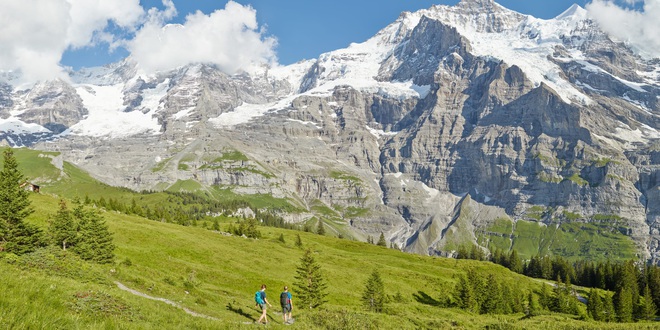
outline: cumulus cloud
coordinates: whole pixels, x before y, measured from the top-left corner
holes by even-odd
[[[137,0],[1,0],[0,5],[0,63],[0,71],[21,71],[24,80],[29,82],[66,77],[60,64],[61,56],[68,48],[78,48],[92,45],[97,42],[110,42],[115,39],[102,32],[112,20],[119,28],[134,29],[144,15],[144,11]]]
[[[253,64],[266,63],[275,61],[275,53],[276,39],[271,37],[264,37],[263,30],[259,28],[256,18],[256,12],[251,6],[244,6],[230,0],[223,9],[219,9],[208,15],[198,11],[187,16],[183,24],[162,25],[163,21],[168,17],[157,19],[151,19],[136,33],[135,38],[128,43],[128,48],[133,59],[138,63],[140,67],[148,72],[164,71],[192,63],[213,63],[226,73],[233,73],[242,69],[249,69]]]
[[[609,0],[595,0],[586,6],[590,15],[601,27],[604,31],[618,39],[627,43],[636,51],[641,55],[647,57],[660,57],[660,19],[660,0],[625,0],[624,2],[630,5],[638,3],[643,3],[643,10],[639,11],[632,9],[624,8]]]

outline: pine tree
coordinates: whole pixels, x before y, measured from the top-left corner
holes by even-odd
[[[504,310],[503,309],[503,302],[501,286],[499,282],[495,278],[491,273],[486,281],[487,285],[485,298],[483,303],[481,306],[481,314],[502,314]]]
[[[301,248],[303,247],[303,244],[301,238],[299,234],[296,234],[296,238],[295,245],[296,247]]]
[[[615,306],[617,318],[617,321],[622,322],[631,322],[633,315],[633,296],[631,291],[627,287],[623,286],[616,292],[614,300],[615,300]]]
[[[278,241],[280,241],[282,243],[286,243],[285,239],[282,233],[281,233],[278,239]]]
[[[456,254],[456,259],[468,259],[470,256],[469,248],[464,244],[461,244],[458,248]]]
[[[500,313],[505,314],[511,314],[514,309],[518,309],[518,306],[514,306],[519,302],[514,295],[512,288],[505,282],[500,284],[501,292],[501,302]],[[522,310],[522,308],[519,309]]]
[[[542,308],[548,310],[552,310],[553,308],[553,303],[554,299],[549,289],[549,285],[548,285],[544,283],[542,286],[539,298],[539,302]]]
[[[316,232],[319,235],[325,235],[326,233],[324,226],[323,221],[319,219]]]
[[[478,313],[480,309],[477,298],[475,294],[473,286],[470,282],[466,276],[460,276],[455,288],[456,294],[458,301],[458,306],[463,309],[467,310],[474,313]]]
[[[512,271],[518,273],[522,273],[523,269],[523,264],[521,259],[520,259],[516,250],[512,250],[509,256],[509,266],[508,268]]]
[[[654,320],[657,312],[657,309],[653,301],[650,289],[648,285],[646,285],[643,291],[643,295],[639,297],[638,304],[636,319],[641,320]]]
[[[541,314],[541,306],[540,306],[538,301],[535,297],[533,293],[534,292],[529,292],[527,298],[527,308],[526,315],[529,316],[537,316]]]
[[[0,249],[4,244],[4,250],[18,255],[30,252],[38,247],[43,245],[42,233],[38,228],[30,224],[24,222],[24,219],[33,212],[29,198],[29,191],[20,186],[24,183],[24,177],[18,168],[18,163],[11,148],[4,151],[3,164],[3,168],[0,172]]]
[[[384,292],[384,284],[382,280],[378,271],[374,270],[365,285],[365,289],[363,293],[362,298],[363,303],[370,311],[377,312],[382,312],[386,301],[386,296]]]
[[[111,263],[114,259],[114,251],[115,247],[113,243],[112,235],[109,231],[104,219],[94,210],[90,211],[82,209],[81,205],[74,210],[74,214],[78,219],[78,227],[79,235],[77,243],[73,250],[83,259],[99,263]]]
[[[379,239],[376,245],[384,247],[387,247],[387,244],[383,233],[381,232]]]
[[[320,306],[326,302],[325,298],[328,294],[324,292],[327,286],[324,280],[320,265],[314,259],[311,249],[307,249],[304,255],[301,257],[300,264],[297,269],[295,277],[296,281],[294,284],[297,289],[297,295],[300,306],[315,308]]]
[[[648,283],[655,306],[660,306],[660,268],[656,266],[652,266],[649,270],[648,275]]]
[[[372,236],[368,236],[367,239],[367,243],[371,244],[375,243],[373,242],[373,238]]]
[[[602,298],[603,312],[603,316],[602,321],[611,322],[615,322],[616,320],[616,312],[613,304],[613,300],[612,295],[606,293],[604,297]]]
[[[469,259],[476,260],[485,260],[485,254],[481,247],[477,245],[472,244],[469,254]]]
[[[10,228],[8,236],[11,238],[5,243],[5,251],[20,255],[32,252],[38,248],[46,245],[43,233],[37,226],[24,222],[19,222],[18,224]]]
[[[589,293],[588,300],[587,311],[589,316],[596,321],[604,321],[604,308],[603,303],[596,289],[592,288]]]
[[[61,246],[64,251],[69,247],[74,246],[77,238],[76,224],[73,218],[72,212],[68,209],[65,200],[60,200],[60,208],[55,216],[51,221],[49,227],[49,232],[52,243],[57,246]]]
[[[23,221],[29,215],[33,212],[29,198],[29,192],[21,186],[24,182],[24,177],[18,168],[18,163],[11,148],[4,151],[4,163],[2,171],[0,173],[0,220],[2,227],[5,231]]]

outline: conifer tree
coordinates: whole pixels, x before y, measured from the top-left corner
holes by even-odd
[[[278,241],[280,241],[282,243],[286,243],[285,239],[282,233],[281,233],[278,239]]]
[[[295,285],[298,299],[300,306],[304,306],[306,308],[315,308],[320,306],[326,302],[325,298],[327,294],[325,291],[327,285],[324,280],[320,265],[316,261],[313,256],[311,249],[307,249],[303,256],[301,257],[300,264],[297,269],[295,278],[296,280]]]
[[[367,239],[367,243],[371,244],[375,243],[373,242],[373,238],[372,236],[368,236]]]
[[[500,284],[501,294],[501,302],[499,309],[499,313],[506,314],[511,314],[514,309],[518,309],[518,306],[514,306],[519,302],[513,291],[511,287],[505,282]]]
[[[386,301],[386,296],[384,292],[384,284],[382,280],[378,271],[374,270],[365,285],[365,289],[363,293],[362,298],[363,303],[370,311],[377,312],[382,312]]]
[[[241,222],[246,223],[246,228],[244,233],[247,237],[254,238],[260,238],[261,234],[257,227],[258,227],[258,223],[256,219],[254,218],[249,218]]]
[[[112,235],[109,231],[107,226],[104,220],[98,212],[91,210],[84,210],[80,204],[74,211],[74,215],[78,218],[78,230],[79,234],[78,241],[73,250],[83,259],[99,263],[111,263],[114,259],[114,251],[115,247],[113,243]]]
[[[631,291],[625,286],[621,286],[615,295],[615,306],[617,318],[617,321],[622,322],[631,322],[633,315],[633,296]]]
[[[387,247],[387,244],[383,233],[381,232],[379,239],[376,245],[384,247]]]
[[[527,298],[527,310],[526,315],[529,316],[537,316],[541,314],[541,306],[540,306],[538,301],[534,295],[533,292],[529,292]]]
[[[611,322],[615,322],[616,320],[616,312],[613,303],[612,295],[605,293],[604,297],[602,297],[603,312],[603,316],[602,321]]]
[[[548,285],[544,283],[542,286],[539,298],[539,302],[542,308],[548,310],[552,310],[553,308],[553,303],[554,299],[549,289],[549,285]]]
[[[479,313],[480,309],[477,297],[475,295],[474,289],[472,283],[471,284],[466,276],[460,276],[457,284],[455,289],[459,307],[474,313]]]
[[[660,268],[656,266],[653,266],[649,268],[647,279],[650,291],[653,298],[654,303],[656,307],[660,306]]]
[[[33,212],[29,198],[29,191],[20,186],[24,183],[24,177],[18,167],[18,163],[11,148],[4,151],[4,162],[2,171],[0,171],[0,224],[5,231],[23,221],[29,215]]]
[[[471,248],[469,254],[469,259],[476,260],[485,260],[485,254],[480,246],[473,244],[472,243]]]
[[[509,256],[509,266],[508,268],[512,271],[518,273],[522,273],[523,269],[523,265],[522,261],[518,255],[517,251],[515,249],[513,250],[512,250]]]
[[[468,247],[464,244],[460,244],[456,252],[456,259],[467,259],[470,257],[470,253]]]
[[[296,234],[296,238],[295,245],[296,247],[301,248],[303,247],[303,244],[301,238],[299,234]]]
[[[60,204],[60,208],[55,216],[51,221],[49,225],[49,233],[52,241],[56,246],[60,246],[64,250],[75,245],[77,237],[77,229],[72,212],[68,208],[65,201],[61,199]]]
[[[316,232],[319,235],[325,235],[326,233],[326,231],[324,227],[323,221],[319,219]]]
[[[29,191],[20,186],[24,183],[24,177],[18,167],[18,163],[11,148],[4,151],[3,164],[3,168],[0,172],[0,247],[4,246],[5,251],[14,253],[18,255],[30,252],[43,244],[42,232],[36,227],[28,223],[24,223],[24,219],[33,212],[29,198]]]
[[[503,305],[502,292],[500,284],[491,273],[486,281],[487,285],[485,298],[483,303],[481,306],[481,314],[503,314]]]
[[[20,255],[32,252],[38,248],[46,245],[43,233],[37,226],[24,222],[20,222],[9,230],[9,239],[5,245],[5,251]]]
[[[639,299],[637,303],[638,307],[636,308],[638,312],[637,311],[636,319],[641,320],[654,320],[657,312],[657,309],[653,301],[650,289],[648,285],[646,285],[643,291],[643,295],[639,297]]]
[[[588,299],[587,310],[589,316],[596,321],[600,321],[604,320],[604,312],[603,303],[599,294],[596,289],[592,288],[589,293]]]

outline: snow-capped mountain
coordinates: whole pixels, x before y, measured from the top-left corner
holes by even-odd
[[[601,225],[632,237],[641,253],[655,259],[659,250],[660,203],[660,59],[641,57],[602,31],[577,4],[552,20],[542,20],[506,9],[491,0],[463,0],[454,7],[440,6],[405,14],[366,41],[322,55],[317,59],[280,67],[266,67],[234,75],[225,74],[212,65],[196,64],[153,75],[143,74],[130,59],[109,66],[72,72],[69,81],[42,82],[29,88],[14,86],[10,75],[0,87],[0,138],[10,144],[62,151],[65,157],[107,183],[138,189],[164,189],[179,180],[192,180],[202,186],[230,187],[238,194],[262,193],[288,199],[308,209],[309,213],[287,215],[291,221],[303,221],[313,215],[315,206],[326,205],[337,212],[333,219],[344,222],[359,238],[384,232],[388,239],[416,253],[450,252],[460,240],[488,246],[478,239],[497,219],[538,222],[541,226],[579,221]],[[239,164],[224,164],[213,160],[234,149],[250,159]],[[609,225],[601,219],[618,219]]]

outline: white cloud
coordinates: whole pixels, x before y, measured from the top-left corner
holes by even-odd
[[[590,15],[601,27],[604,31],[622,41],[626,42],[641,55],[647,57],[660,57],[660,18],[660,0],[625,0],[627,4],[643,3],[643,11],[638,11],[621,7],[609,0],[595,0],[586,6]]]
[[[89,45],[93,42],[94,33],[98,31],[103,31],[107,25],[109,20],[113,21],[119,27],[130,29],[134,28],[140,21],[144,13],[143,9],[140,5],[138,0],[65,0],[71,5],[70,9],[71,23],[68,27],[66,43],[75,48],[83,47]]]
[[[127,44],[132,58],[138,62],[140,67],[149,72],[168,70],[191,63],[203,62],[216,64],[219,68],[228,73],[233,73],[241,69],[247,69],[255,63],[267,63],[275,60],[274,48],[277,41],[271,37],[265,38],[257,23],[255,10],[249,6],[243,6],[230,0],[223,9],[219,9],[208,15],[198,12],[187,16],[184,24],[162,25],[167,18],[167,14],[162,18],[151,19],[137,32],[135,38]]]
[[[241,69],[248,69],[251,64],[275,61],[275,38],[264,37],[256,19],[256,12],[253,8],[229,1],[224,8],[207,15],[200,12],[188,15],[182,25],[165,25],[178,14],[172,0],[162,0],[164,9],[151,8],[146,12],[138,0],[0,0],[0,71],[21,71],[22,82],[32,82],[67,77],[60,63],[62,55],[66,50],[94,46],[100,44],[108,44],[111,50],[119,46],[125,46],[142,68],[148,71],[166,70],[190,63],[203,62],[216,64],[229,74]],[[121,39],[108,27],[110,22],[121,29],[135,35],[134,39],[128,41]]]
[[[0,4],[0,63],[0,71],[21,71],[24,81],[31,82],[56,78],[65,78],[60,62],[62,54],[69,48],[78,48],[92,45],[96,42],[110,42],[114,39],[103,32],[109,21],[113,21],[117,26],[131,30],[135,28],[145,14],[138,0],[1,0]]]

